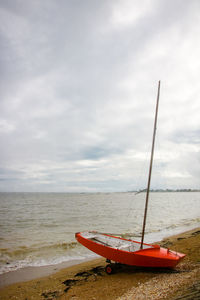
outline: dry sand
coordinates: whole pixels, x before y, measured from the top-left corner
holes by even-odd
[[[133,299],[168,299],[172,300],[185,299],[200,299],[200,228],[195,229],[163,240],[160,244],[173,250],[187,254],[183,261],[177,266],[175,270],[152,270],[138,269],[131,267],[124,267],[115,274],[111,275],[107,275],[104,270],[106,263],[102,258],[83,263],[66,268],[45,277],[39,278],[43,274],[38,274],[38,278],[33,280],[14,284],[1,288],[0,293],[0,299],[6,300],[7,299],[35,299],[40,300],[49,299],[79,299],[83,300],[96,299],[110,299],[126,300]],[[31,271],[27,268],[27,277]]]

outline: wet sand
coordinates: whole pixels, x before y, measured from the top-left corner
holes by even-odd
[[[84,260],[72,260],[70,261],[69,261],[54,265],[50,265],[38,267],[39,266],[33,267],[27,267],[13,271],[8,272],[3,274],[0,274],[0,288],[10,285],[15,283],[28,281],[39,278],[48,276],[57,272],[60,270],[79,264],[84,261]],[[85,261],[90,261],[86,258]]]
[[[9,279],[4,279],[4,286],[0,290],[0,299],[38,299],[79,299],[83,300],[96,299],[103,299],[108,300],[116,299],[120,300],[137,299],[168,299],[172,300],[187,299],[200,299],[200,228],[195,229],[166,239],[159,244],[176,251],[182,252],[187,255],[181,263],[173,270],[140,269],[126,266],[122,268],[112,275],[107,275],[104,270],[106,263],[104,258],[97,259],[68,267],[60,270],[63,266],[50,266],[49,273],[42,273],[42,268],[37,268],[37,274],[33,274],[33,268],[28,268],[24,269],[22,278],[19,271],[14,272],[20,282],[10,285]],[[28,281],[24,281],[34,275],[38,278]],[[44,274],[49,276],[42,277]]]

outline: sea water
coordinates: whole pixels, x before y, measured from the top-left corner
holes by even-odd
[[[0,274],[13,270],[28,266],[41,266],[60,263],[65,261],[89,259],[96,255],[75,241],[74,233],[86,230],[94,230],[107,233],[117,234],[121,234],[125,237],[140,241],[143,220],[145,200],[145,193],[136,194],[130,193],[108,193],[80,194],[58,193],[0,193]],[[149,205],[146,227],[145,242],[155,242],[160,240],[164,237],[200,226],[200,192],[159,192],[150,194]]]

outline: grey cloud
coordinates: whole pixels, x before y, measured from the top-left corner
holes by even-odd
[[[16,1],[1,1],[0,8],[1,69],[0,115],[1,165],[6,169],[22,172],[24,176],[17,175],[22,184],[18,189],[35,190],[80,190],[123,190],[137,188],[136,179],[140,164],[147,164],[145,156],[150,150],[157,85],[157,80],[162,79],[158,134],[163,153],[169,151],[169,142],[174,150],[183,143],[199,146],[199,119],[198,115],[199,75],[198,60],[200,44],[196,38],[200,22],[198,14],[199,1],[173,1],[173,7],[169,1],[152,1],[150,7],[143,6],[137,1],[130,1],[129,5],[133,8],[136,18],[127,23],[125,14],[123,1]],[[170,166],[175,175],[181,172],[181,163],[191,165],[189,154],[183,159],[180,155],[172,168],[169,161],[156,163],[161,175],[155,176],[155,185],[164,184],[159,180]],[[116,8],[121,12],[124,22],[114,24],[113,13]],[[190,172],[192,179],[188,181],[190,187],[197,185],[196,169],[192,166]],[[186,179],[182,181],[177,175],[176,186],[187,185]],[[15,185],[8,180],[4,188],[17,189]],[[146,182],[143,178],[140,187],[144,186]],[[136,155],[128,155],[132,150]],[[192,148],[186,151],[191,154]],[[197,158],[196,165],[200,164]]]

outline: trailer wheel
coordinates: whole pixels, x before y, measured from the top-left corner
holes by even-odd
[[[112,264],[108,264],[105,268],[106,273],[109,275],[113,274],[114,272],[114,268]]]

